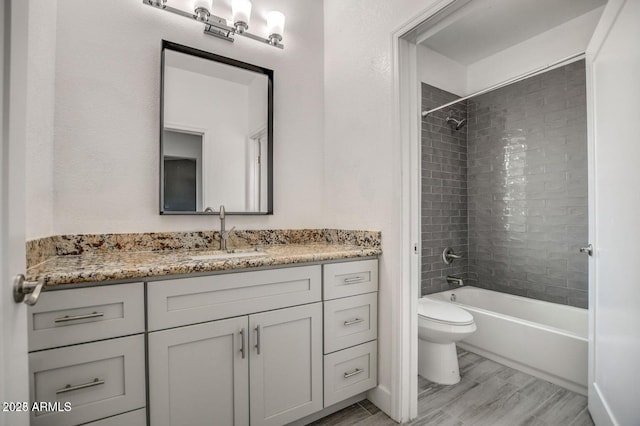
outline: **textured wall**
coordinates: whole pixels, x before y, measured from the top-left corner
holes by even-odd
[[[450,107],[434,112],[423,119],[421,140],[422,146],[422,247],[421,286],[422,294],[428,294],[450,288],[445,279],[447,275],[458,275],[466,279],[468,262],[467,187],[467,155],[466,126],[456,130],[445,121],[450,114],[455,119],[467,118],[467,102],[461,102]],[[422,82],[422,109],[426,110],[434,108],[459,98],[458,96]],[[455,261],[450,265],[446,265],[441,257],[445,247],[452,247],[457,254],[464,255],[463,259]]]
[[[553,302],[587,307],[587,257],[577,250],[587,243],[587,164],[585,84],[585,63],[579,61],[474,98],[468,102],[468,192],[469,214],[469,271],[471,283],[477,286]]]
[[[230,224],[242,229],[318,227],[324,225],[323,206],[323,146],[324,142],[323,97],[323,3],[312,0],[284,0],[254,3],[251,27],[258,35],[266,32],[266,12],[274,7],[286,14],[285,50],[275,49],[240,36],[233,44],[203,34],[203,25],[147,6],[140,1],[67,0],[57,2],[57,10],[45,9],[56,16],[54,24],[39,25],[40,18],[29,28],[35,35],[55,39],[55,54],[38,57],[37,64],[55,70],[55,104],[49,102],[50,92],[45,92],[46,114],[55,114],[53,151],[35,150],[28,160],[40,167],[41,163],[49,164],[48,168],[34,169],[29,182],[52,182],[53,208],[32,209],[27,226],[27,238],[42,237],[49,229],[52,234],[207,230],[219,226],[214,217],[159,216],[158,174],[160,61],[161,40],[165,39],[269,68],[274,70],[274,216],[232,216]],[[220,16],[230,16],[230,2],[215,2]],[[30,196],[35,198],[35,189],[29,188]],[[190,1],[183,1],[181,5],[188,8]],[[31,83],[40,84],[36,75]],[[52,78],[50,72],[42,78]]]

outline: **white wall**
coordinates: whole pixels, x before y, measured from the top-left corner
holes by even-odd
[[[467,92],[467,67],[423,45],[417,45],[416,55],[417,55],[417,68],[418,81],[428,84],[460,96],[464,96]]]
[[[203,208],[210,207],[217,211],[219,206],[224,205],[229,212],[246,210],[245,200],[246,182],[245,168],[246,158],[246,140],[249,135],[249,106],[249,86],[177,68],[167,66],[165,70],[165,126],[171,128],[198,129],[204,132],[203,149]]]
[[[268,101],[268,80],[265,76],[261,75],[253,79],[249,86],[248,91],[249,106],[248,113],[248,124],[249,136],[253,136],[257,132],[267,127],[268,113],[267,105]]]
[[[467,72],[467,94],[471,94],[496,84],[538,68],[552,63],[577,53],[584,52],[604,7],[600,7],[530,39],[469,65]]]
[[[382,231],[382,255],[380,265],[379,346],[379,388],[370,396],[388,412],[392,409],[391,394],[392,390],[391,351],[397,334],[403,331],[392,329],[392,317],[397,317],[400,303],[392,289],[401,285],[400,245],[401,223],[401,144],[393,130],[393,64],[391,34],[411,19],[434,4],[436,0],[325,0],[325,186],[328,214],[334,227],[376,229]]]
[[[53,233],[54,174],[53,169],[54,145],[55,64],[56,46],[56,16],[57,0],[30,0],[29,5],[30,24],[38,31],[30,31],[28,40],[27,97],[27,142],[25,147],[26,163],[26,179],[25,183],[27,238],[48,236]]]
[[[44,165],[30,170],[28,195],[29,203],[36,205],[47,200],[37,189],[38,182],[50,182],[53,169],[53,206],[34,210],[27,221],[27,239],[35,238],[50,234],[198,230],[217,227],[217,221],[209,217],[159,216],[158,184],[160,56],[161,40],[165,39],[272,69],[275,73],[274,172],[274,215],[266,217],[232,217],[230,223],[241,229],[317,227],[323,222],[323,19],[322,3],[314,0],[271,0],[267,2],[255,2],[251,30],[259,34],[266,33],[265,14],[273,8],[281,10],[287,17],[283,51],[240,37],[232,44],[203,34],[202,24],[149,7],[138,1],[66,0],[58,3],[56,19],[49,22],[47,27],[33,26],[38,35],[55,41],[55,57],[50,54],[40,58],[40,66],[55,70],[55,105],[43,106],[43,114],[55,114],[53,152],[30,147],[29,163]],[[36,85],[46,85],[51,72],[29,81]],[[55,2],[36,0],[49,10]],[[218,12],[223,15],[230,12],[225,9]]]

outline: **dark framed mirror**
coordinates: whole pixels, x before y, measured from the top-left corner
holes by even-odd
[[[160,214],[184,215],[189,214],[218,214],[220,206],[224,206],[227,214],[264,215],[273,213],[273,71],[268,69],[186,46],[163,40],[162,45],[160,127]]]

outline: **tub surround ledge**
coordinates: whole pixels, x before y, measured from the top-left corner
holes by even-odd
[[[329,229],[306,229],[301,230],[276,230],[234,231],[228,241],[228,247],[237,250],[257,249],[265,254],[256,256],[251,252],[246,256],[210,259],[195,259],[194,256],[206,255],[218,250],[220,238],[219,233],[214,231],[162,233],[70,235],[55,236],[27,242],[27,280],[44,280],[47,287],[67,284],[121,281],[161,276],[211,272],[346,259],[377,256],[381,254],[381,233],[374,231],[356,231]]]

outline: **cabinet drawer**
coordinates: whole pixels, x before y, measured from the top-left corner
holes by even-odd
[[[324,299],[328,300],[378,291],[378,259],[371,260],[359,261],[329,264],[324,265],[323,285]]]
[[[68,426],[81,424],[137,409],[145,406],[145,360],[144,335],[138,335],[62,348],[36,352],[29,354],[30,383],[30,397],[32,402],[60,402],[63,407],[65,402],[71,403],[71,410],[67,412],[59,412],[31,411],[31,426]]]
[[[377,385],[377,340],[324,356],[324,406],[327,407],[345,399],[370,389]]]
[[[338,299],[324,302],[324,350],[325,354],[373,340],[377,339],[377,292],[367,294]]]
[[[148,283],[148,326],[151,331],[259,312],[291,306],[316,302],[321,300],[321,265],[225,274],[154,282]]]
[[[146,417],[146,410],[143,408],[137,410],[100,420],[94,422],[88,423],[84,426],[147,426]]]
[[[30,351],[44,349],[144,332],[144,289],[142,283],[128,284],[43,292],[37,305],[28,308],[28,338]]]

